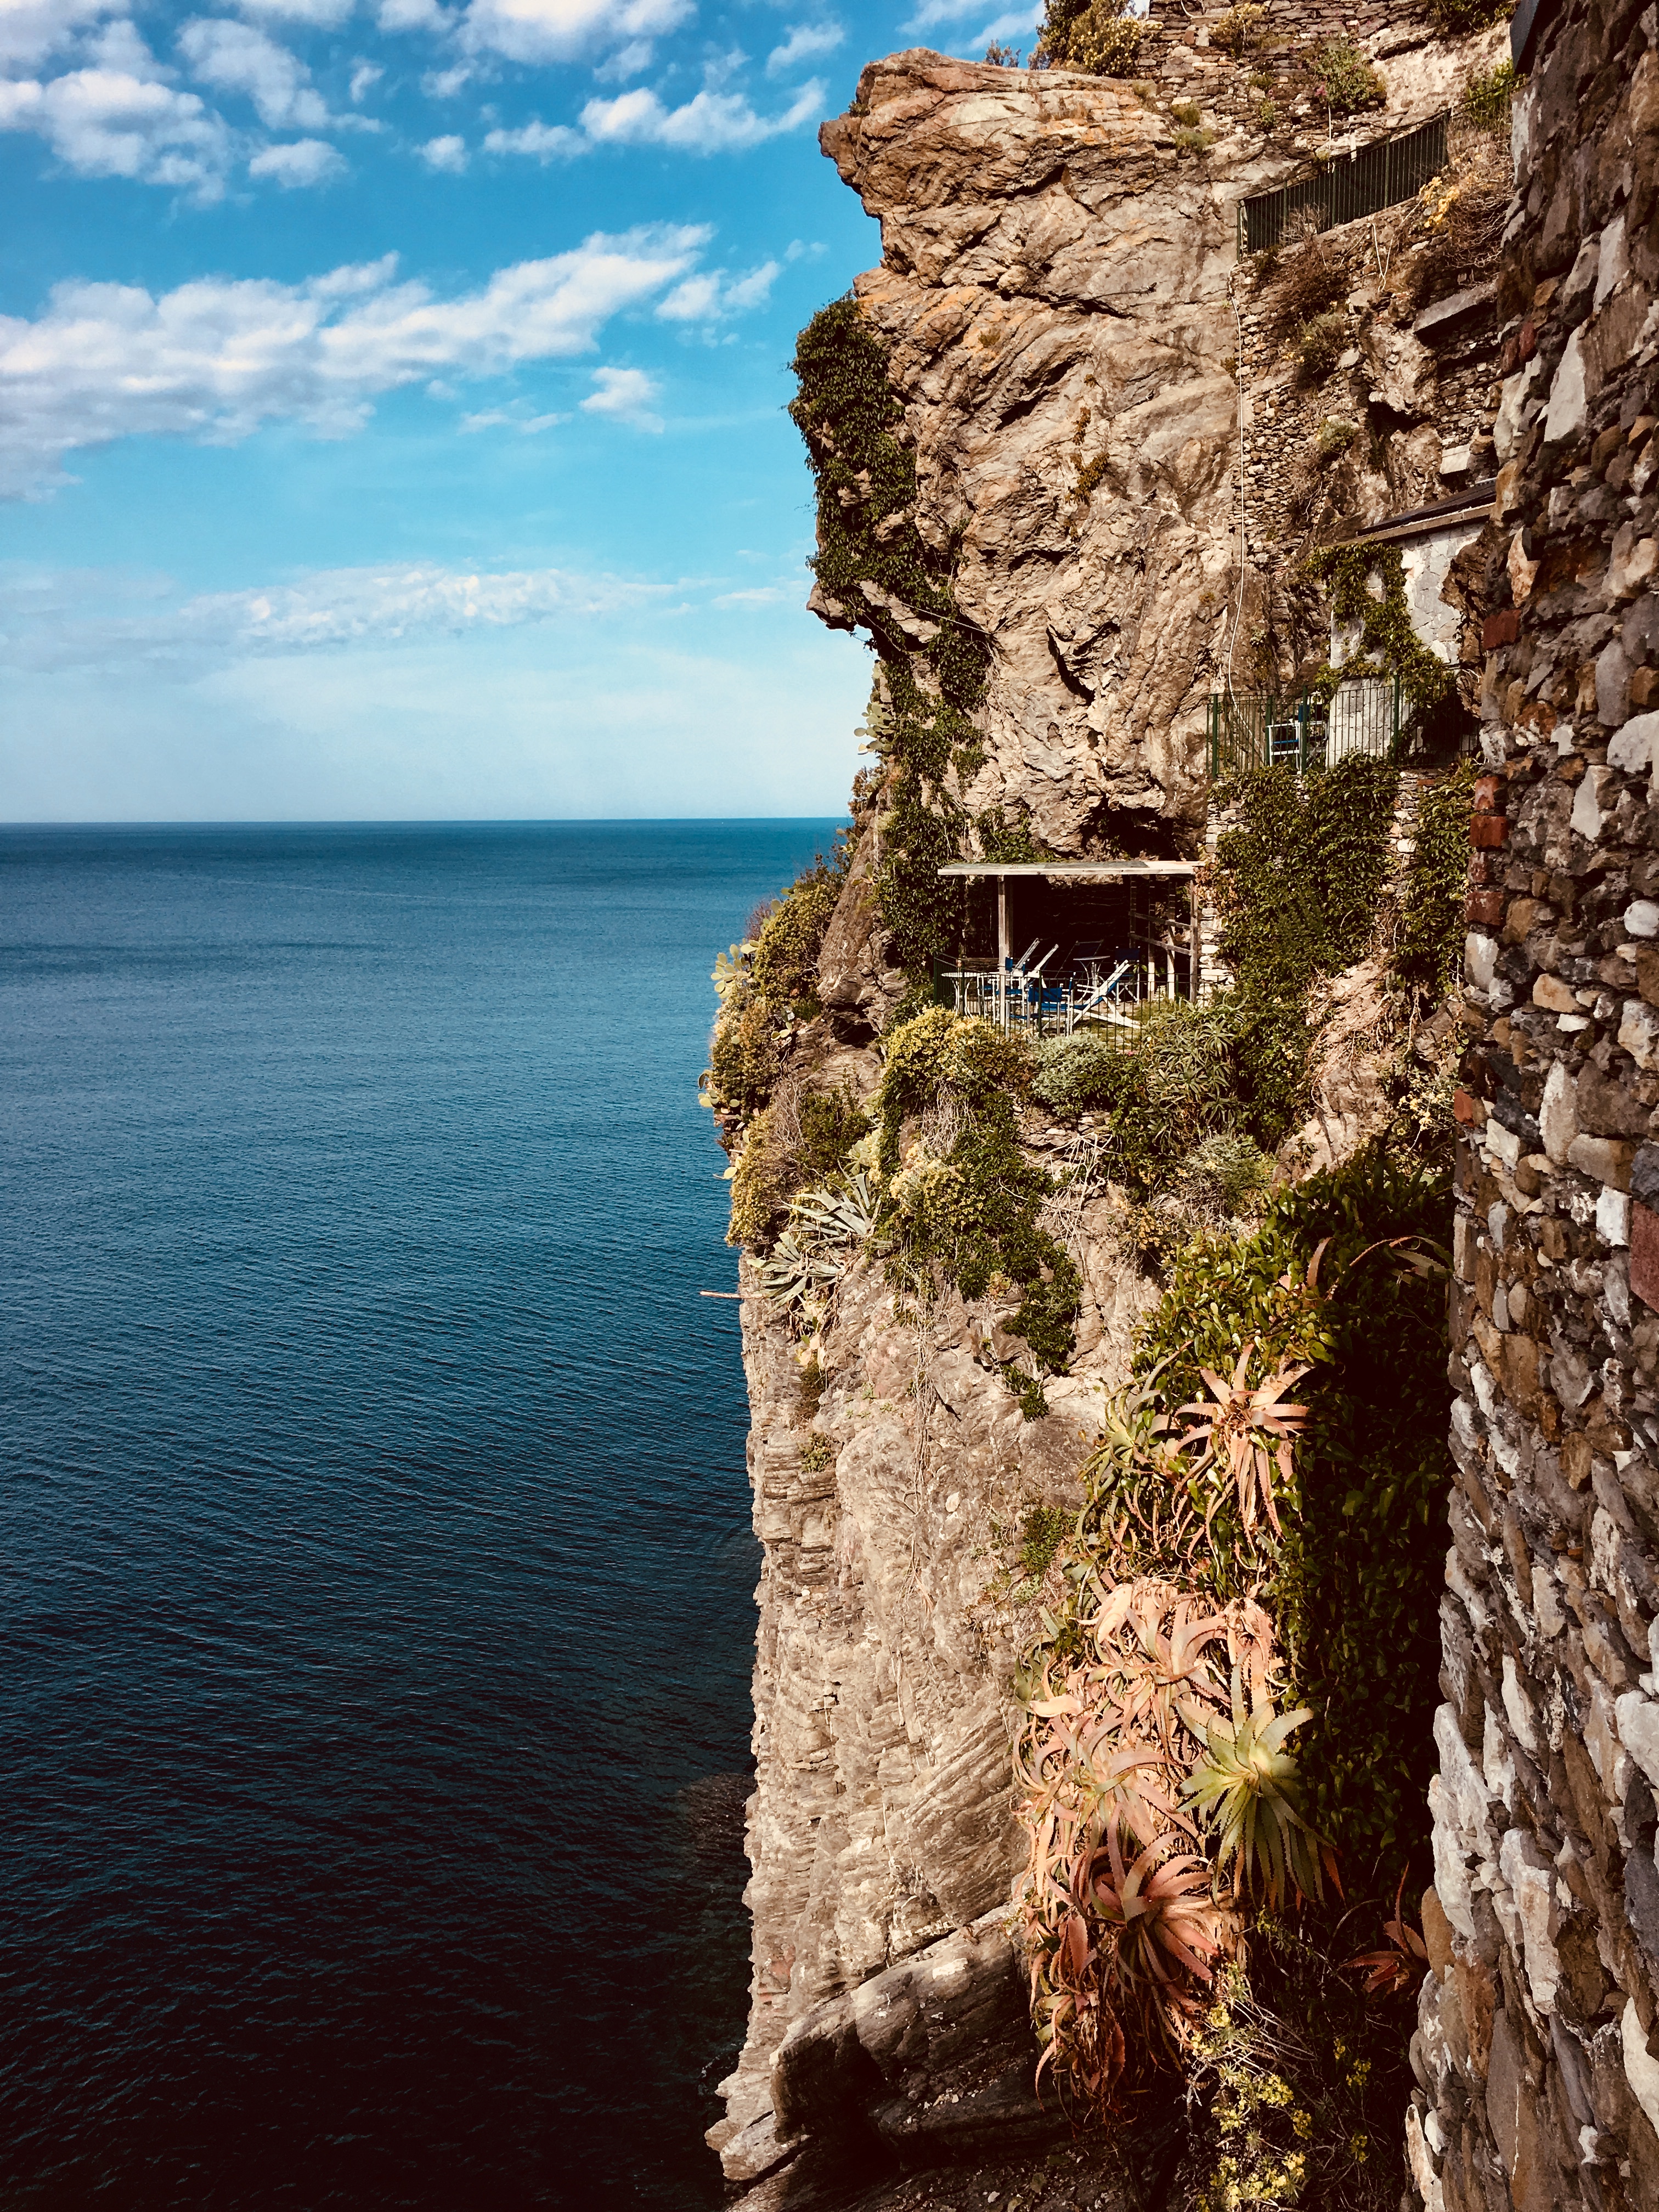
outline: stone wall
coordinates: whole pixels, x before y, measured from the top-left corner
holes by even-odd
[[[1478,786],[1471,885],[1452,1322],[1454,1489],[1445,1594],[1439,1772],[1431,1788],[1436,1882],[1424,1905],[1431,1960],[1413,2055],[1421,2087],[1407,2130],[1417,2187],[1431,2212],[1651,2206],[1659,2202],[1659,21],[1635,0],[1546,0],[1516,121],[1516,191],[1503,276],[1505,386],[1496,432],[1501,469],[1480,693],[1487,774]]]

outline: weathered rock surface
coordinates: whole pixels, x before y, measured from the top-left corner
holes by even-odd
[[[1417,2191],[1433,2212],[1631,2207],[1659,2203],[1659,819],[1652,775],[1659,680],[1659,597],[1632,552],[1659,532],[1659,29],[1652,6],[1576,3],[1538,10],[1533,76],[1516,109],[1517,196],[1500,297],[1508,304],[1498,488],[1509,605],[1488,619],[1481,688],[1487,775],[1477,787],[1465,990],[1468,1031],[1452,1306],[1454,1490],[1442,1622],[1445,1703],[1437,1719],[1431,1954],[1414,2052],[1421,2089],[1407,2133]]]

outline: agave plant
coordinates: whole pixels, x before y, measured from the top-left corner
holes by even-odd
[[[1180,1407],[1177,1418],[1197,1414],[1200,1423],[1181,1438],[1182,1449],[1201,1447],[1200,1464],[1224,1460],[1228,1475],[1235,1486],[1241,1520],[1247,1535],[1254,1533],[1258,1510],[1264,1511],[1276,1535],[1283,1536],[1273,1484],[1275,1468],[1287,1487],[1292,1477],[1292,1444],[1305,1423],[1310,1409],[1304,1405],[1283,1403],[1288,1391],[1310,1370],[1307,1364],[1282,1361],[1253,1389],[1244,1381],[1256,1346],[1254,1339],[1243,1349],[1231,1381],[1206,1368],[1200,1371],[1212,1396]]]
[[[1219,1720],[1205,1729],[1206,1751],[1181,1786],[1200,1816],[1218,1830],[1217,1860],[1219,1869],[1233,1863],[1236,1891],[1260,1889],[1269,1910],[1280,1906],[1288,1884],[1298,1898],[1310,1893],[1323,1898],[1322,1865],[1340,1889],[1334,1852],[1302,1815],[1298,1802],[1297,1759],[1284,1747],[1290,1735],[1313,1716],[1307,1707],[1280,1715],[1269,1698],[1259,1695],[1246,1709],[1240,1668],[1234,1666],[1231,1682],[1231,1720]]]
[[[854,1246],[866,1239],[874,1229],[876,1204],[866,1172],[855,1169],[840,1188],[823,1188],[799,1194],[792,1204],[786,1226],[758,1271],[763,1290],[774,1302],[784,1307],[802,1306],[831,1291],[844,1272]]]
[[[1402,1872],[1396,1894],[1393,1916],[1383,1923],[1389,1946],[1358,1954],[1346,1962],[1347,1968],[1365,1972],[1364,1989],[1368,1994],[1404,1994],[1415,1988],[1429,1960],[1425,1938],[1404,1919],[1403,1899],[1406,1875]]]

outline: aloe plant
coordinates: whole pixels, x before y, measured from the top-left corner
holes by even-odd
[[[855,1247],[872,1235],[875,1224],[876,1202],[866,1172],[855,1168],[839,1188],[826,1187],[799,1194],[791,1206],[786,1226],[758,1271],[763,1291],[775,1303],[787,1309],[833,1289],[844,1272]]]
[[[1218,1719],[1204,1729],[1206,1751],[1181,1785],[1199,1816],[1218,1830],[1218,1869],[1233,1864],[1236,1890],[1261,1889],[1265,1905],[1277,1910],[1289,1885],[1299,1898],[1309,1893],[1323,1898],[1322,1866],[1340,1888],[1332,1848],[1304,1818],[1298,1804],[1297,1760],[1284,1747],[1290,1735],[1313,1716],[1309,1707],[1279,1715],[1269,1697],[1259,1694],[1246,1709],[1239,1668],[1232,1669],[1231,1722]]]

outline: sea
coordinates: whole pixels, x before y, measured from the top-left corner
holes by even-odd
[[[754,907],[831,842],[830,821],[66,828],[0,830],[0,2203],[9,2212],[214,2212],[715,2206],[720,2174],[701,2139],[744,2030],[749,1934],[742,1902],[756,1577],[736,1310],[725,1226],[724,1161],[696,1091],[715,1002],[708,971]]]

